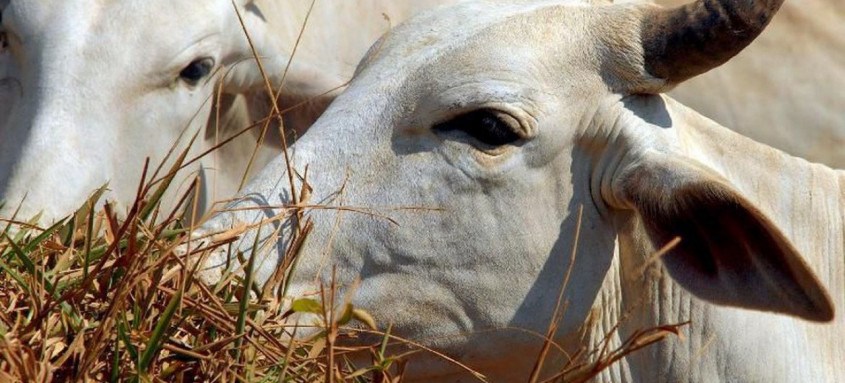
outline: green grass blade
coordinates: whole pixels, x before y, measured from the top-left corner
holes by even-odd
[[[22,202],[21,200],[21,204],[19,204],[13,213],[11,217],[5,217],[9,219],[5,226],[3,232],[4,234],[8,234],[10,232],[13,225],[13,222],[17,217],[22,206]],[[3,205],[4,207],[5,205],[5,201]]]
[[[188,145],[180,154],[179,156],[171,167],[169,172],[162,180],[161,185],[160,183],[153,194],[141,211],[139,215],[141,220],[147,220],[153,211],[154,211],[164,195],[164,194],[171,184],[185,160],[192,145]]]
[[[107,244],[105,245],[101,245],[96,247],[91,250],[84,262],[93,263],[101,259],[104,254],[108,251],[111,245]],[[118,250],[125,250],[128,246],[129,242],[125,237],[119,240],[117,247]]]
[[[62,244],[67,247],[72,246],[74,234],[76,230],[76,219],[68,219],[66,225],[62,225],[60,233],[60,236],[62,240]]]
[[[41,273],[36,270],[35,264],[26,254],[13,239],[8,236],[8,234],[3,234],[7,240],[7,244],[10,246],[13,255],[15,255],[22,264],[23,268],[29,273],[38,277],[38,279],[42,279]]]
[[[181,235],[190,231],[190,228],[182,228],[180,229],[170,229],[162,231],[160,235],[157,237],[160,239],[172,240],[177,237]]]
[[[86,229],[86,235],[84,241],[83,264],[83,279],[88,277],[89,268],[90,264],[89,257],[93,240],[93,229],[94,225],[95,209],[91,208],[89,211]]]
[[[127,329],[125,318],[121,315],[117,328],[118,332],[118,336],[120,340],[123,344],[130,356],[130,358],[133,362],[138,361],[138,353],[137,348],[133,345]]]
[[[36,249],[42,242],[48,238],[58,230],[62,228],[66,220],[60,220],[45,230],[40,234],[31,240],[27,244],[22,250],[26,253],[30,253]]]
[[[379,361],[385,360],[385,356],[387,351],[387,347],[389,342],[390,336],[392,329],[392,324],[393,323],[389,324],[382,340],[378,353]]]
[[[179,289],[169,303],[155,327],[152,333],[145,350],[141,357],[140,362],[138,367],[139,373],[145,374],[153,359],[160,349],[162,342],[169,327],[172,319],[177,309],[181,304],[182,293]]]
[[[115,341],[115,346],[111,369],[111,372],[109,381],[112,383],[116,383],[120,381],[120,356],[119,347],[120,341]]]
[[[67,223],[62,228],[60,232],[61,237],[65,246],[70,247],[72,246],[76,229],[82,227],[82,224],[86,222],[88,217],[96,210],[96,204],[102,197],[107,189],[108,183],[106,183],[99,188],[93,193],[89,197],[82,205],[81,207],[68,217],[62,220]]]
[[[8,237],[8,234],[3,234],[14,255],[20,260],[25,271],[30,274],[43,283],[45,288],[54,299],[59,299],[59,293],[53,283],[44,276],[41,272],[37,270],[35,264],[17,244]],[[81,319],[74,309],[66,302],[60,302],[60,306],[64,312],[71,316],[74,322],[79,322]],[[12,268],[6,268],[7,271]]]
[[[91,213],[91,211],[96,211],[97,202],[101,199],[104,194],[108,189],[108,183],[105,183],[93,193],[91,195],[86,201],[73,215],[74,220],[78,223],[82,223]]]
[[[234,357],[235,361],[239,361],[240,357],[242,341],[245,328],[246,317],[248,312],[249,292],[253,282],[254,267],[255,259],[257,254],[260,236],[261,234],[261,226],[258,226],[250,257],[249,258],[245,272],[245,277],[242,296],[240,297],[238,317],[236,323],[236,327],[235,334],[239,336],[235,344]]]
[[[24,291],[31,294],[28,285],[20,274],[12,268],[7,265],[1,258],[0,261],[0,269],[2,270],[16,281]]]
[[[321,303],[314,299],[308,298],[300,298],[293,301],[291,305],[291,310],[298,313],[323,314],[323,307]]]

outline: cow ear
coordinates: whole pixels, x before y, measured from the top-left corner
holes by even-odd
[[[679,236],[680,242],[663,257],[663,262],[670,275],[681,285],[698,297],[713,303],[788,314],[814,321],[830,321],[834,314],[834,308],[826,291],[794,247],[778,228],[724,179],[712,171],[690,160],[649,152],[630,165],[624,167],[613,181],[614,198],[635,210],[641,219],[646,232],[657,249]]]
[[[320,63],[311,62],[301,55],[292,57],[295,42],[285,38],[280,29],[278,14],[285,12],[283,5],[270,2],[256,3],[244,0],[236,4],[250,40],[243,34],[239,19],[233,17],[232,22],[236,23],[231,30],[239,31],[233,35],[234,53],[224,76],[224,90],[228,93],[244,93],[256,91],[265,92],[268,84],[277,92],[284,81],[283,95],[300,100],[314,101],[311,107],[313,114],[307,117],[314,120],[339,92],[347,80],[322,70]],[[260,68],[257,61],[261,62]]]
[[[264,86],[265,82],[256,60],[256,54],[261,62],[265,73],[269,78],[271,85],[277,85],[280,69],[286,62],[290,52],[285,48],[283,43],[272,30],[262,10],[251,1],[243,0],[238,0],[235,5],[240,17],[232,17],[229,21],[233,23],[231,30],[238,31],[232,35],[232,45],[234,49],[231,56],[232,61],[224,77],[225,90],[230,93],[240,93],[260,89]],[[248,40],[245,32],[250,36]]]

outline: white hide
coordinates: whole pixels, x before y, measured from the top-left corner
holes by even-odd
[[[18,0],[2,3],[2,31],[9,41],[9,49],[0,52],[0,199],[7,203],[0,216],[7,217],[24,201],[18,218],[29,218],[41,210],[43,223],[60,218],[78,208],[88,195],[108,181],[110,192],[105,198],[116,201],[122,213],[135,198],[145,158],[151,157],[151,173],[176,143],[176,149],[158,176],[167,171],[190,137],[199,131],[199,137],[190,154],[191,158],[249,125],[252,120],[264,117],[269,108],[263,81],[230,0],[201,1]],[[274,88],[284,84],[281,100],[283,109],[316,97],[317,100],[285,116],[289,128],[301,131],[310,124],[352,75],[356,64],[372,43],[394,23],[423,8],[451,1],[387,1],[345,2],[317,1],[295,55],[294,48],[311,2],[304,1],[238,0],[237,5]],[[256,133],[245,135],[182,172],[164,201],[167,209],[201,167],[205,176],[201,198],[206,204],[235,194],[258,138]],[[215,63],[210,74],[194,85],[180,79],[180,72],[196,59],[209,58]],[[280,148],[278,134],[268,136],[252,169],[260,169]],[[215,101],[213,95],[221,81],[224,94],[220,123],[210,119]],[[293,54],[294,59],[287,73],[285,69]]]
[[[583,208],[577,251],[565,296],[566,308],[555,340],[569,352],[594,347],[619,324],[609,346],[613,349],[637,330],[690,320],[683,339],[666,340],[619,361],[597,378],[601,382],[838,381],[845,379],[845,319],[833,313],[845,305],[843,206],[845,178],[841,172],[800,160],[734,133],[663,95],[630,94],[627,89],[661,81],[644,74],[639,41],[640,19],[647,8],[640,5],[592,6],[573,1],[493,2],[478,1],[418,16],[386,36],[363,62],[357,77],[292,149],[294,167],[314,190],[307,202],[351,209],[309,209],[305,214],[315,225],[299,258],[290,294],[295,296],[316,290],[316,282],[328,283],[334,265],[339,286],[359,285],[352,295],[354,304],[371,312],[381,325],[393,324],[394,333],[442,351],[498,382],[525,381],[537,355],[552,314],[571,257],[579,210]],[[279,206],[292,203],[285,161],[278,157],[255,178],[229,212],[217,215],[203,228],[207,233],[283,215]],[[432,127],[478,110],[493,110],[519,140],[500,146],[485,145],[465,131],[440,131]],[[269,220],[263,227],[257,279],[266,282],[282,259],[293,222]],[[474,381],[469,374],[421,352],[411,360],[408,381]],[[651,257],[677,229],[691,234],[660,263]],[[563,365],[565,356],[553,348],[544,377]],[[248,254],[257,232],[253,229],[235,245]],[[215,253],[208,266],[221,266],[225,253]]]

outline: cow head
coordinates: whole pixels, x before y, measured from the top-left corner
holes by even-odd
[[[729,59],[760,32],[777,4],[752,5],[754,16],[741,6],[705,0],[671,11],[649,5],[592,6],[573,1],[530,2],[515,4],[476,2],[414,18],[376,43],[354,81],[291,151],[297,185],[288,185],[288,165],[281,157],[264,169],[230,213],[218,215],[205,230],[225,230],[234,225],[265,223],[241,240],[239,249],[260,254],[256,277],[266,282],[283,259],[293,223],[274,219],[291,212],[278,207],[293,204],[324,205],[305,214],[316,226],[297,262],[291,294],[304,294],[329,280],[336,264],[338,285],[349,286],[361,280],[352,300],[405,336],[446,348],[465,359],[482,358],[492,365],[509,360],[538,340],[517,331],[490,333],[488,329],[526,328],[542,333],[551,318],[568,265],[573,265],[565,296],[568,306],[559,333],[574,333],[593,307],[615,256],[639,264],[678,235],[683,240],[662,259],[673,279],[699,297],[715,303],[784,313],[822,322],[834,315],[829,297],[788,240],[760,210],[721,175],[695,159],[684,137],[686,111],[658,93]],[[292,201],[292,194],[311,189],[309,201]],[[211,267],[226,264],[224,252],[209,260]]]
[[[108,182],[112,193],[109,198],[125,203],[132,201],[146,156],[154,168],[179,138],[178,153],[195,133],[207,124],[215,91],[240,92],[265,86],[235,11],[239,11],[272,80],[278,80],[290,53],[282,48],[265,20],[266,10],[247,0],[190,2],[155,1],[105,2],[57,1],[3,1],[1,31],[4,43],[0,53],[0,200],[5,200],[4,217],[24,200],[20,217],[27,217],[43,210],[45,220],[58,218],[73,210],[95,189]]]

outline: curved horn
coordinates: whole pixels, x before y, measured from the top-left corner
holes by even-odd
[[[723,64],[752,42],[763,30],[780,7],[784,0],[699,0],[679,7],[667,9],[660,8],[653,12],[646,13],[642,23],[642,42],[644,50],[645,68],[650,74],[676,84]]]

